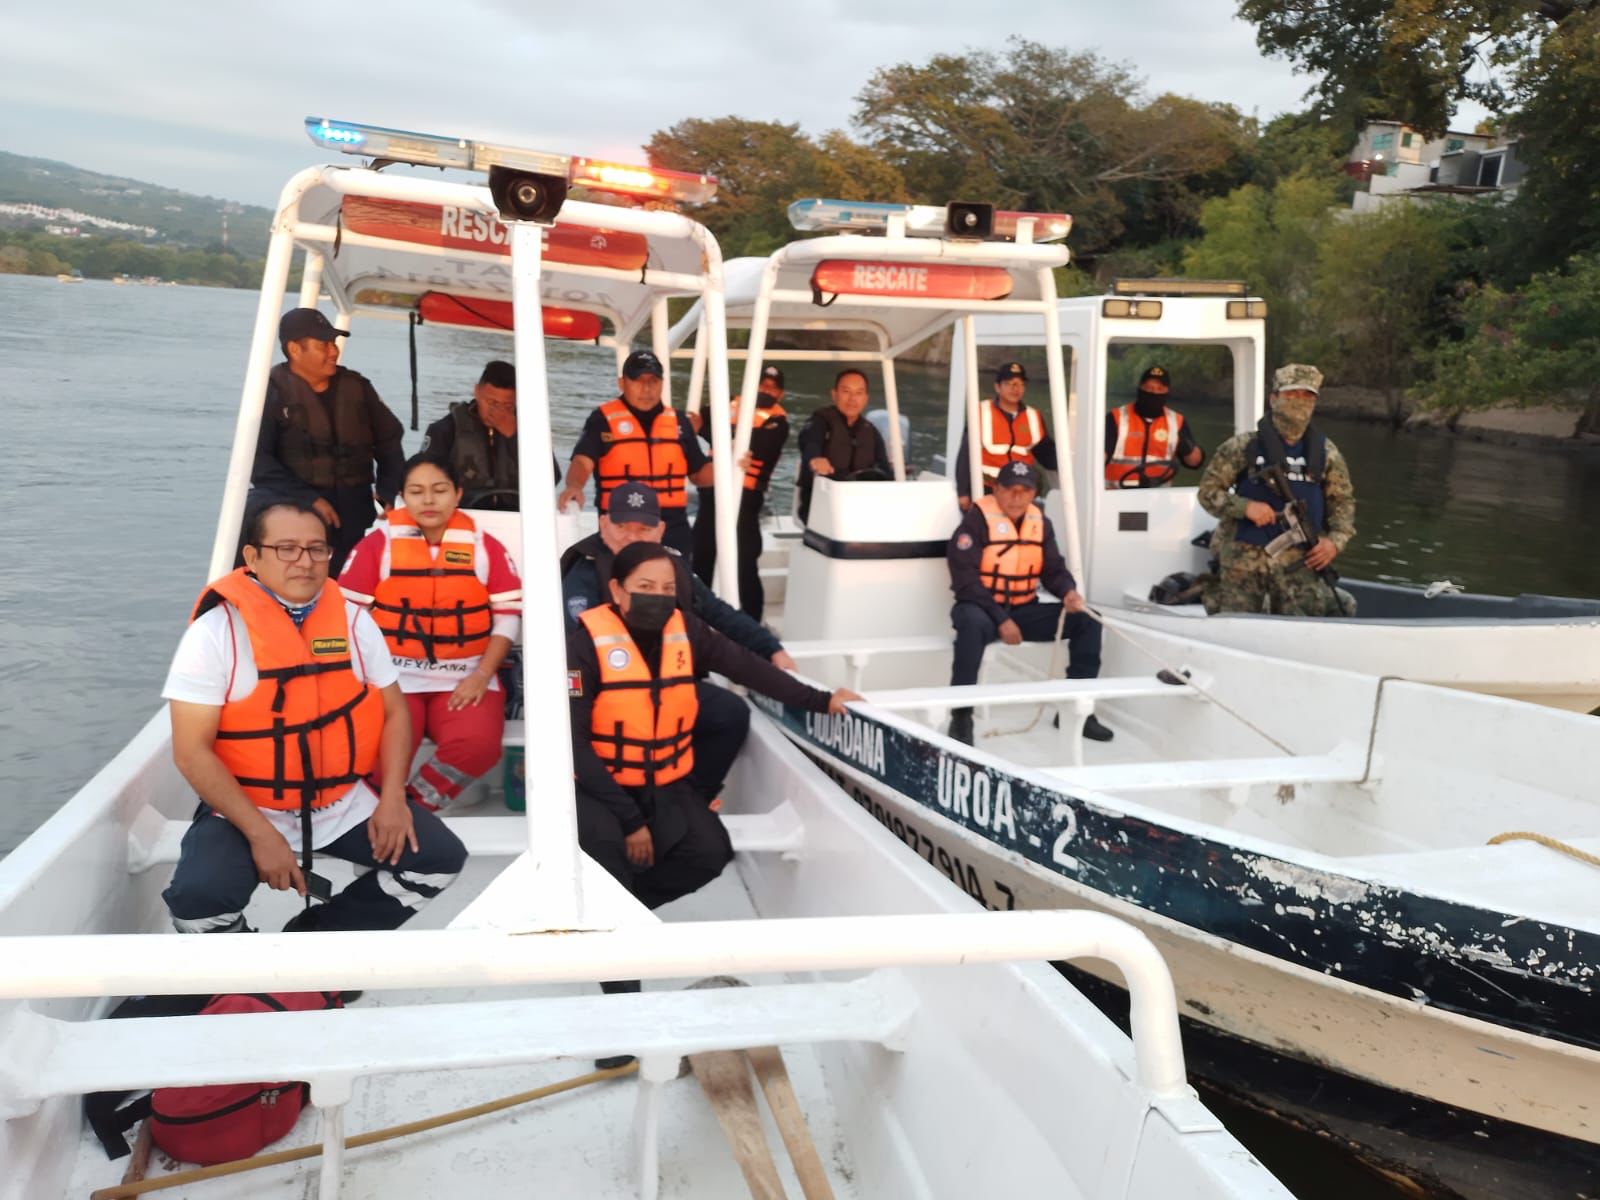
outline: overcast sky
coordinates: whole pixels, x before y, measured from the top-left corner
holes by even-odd
[[[1234,0],[1132,0],[1110,5],[1041,0],[897,0],[716,3],[688,0],[657,4],[462,0],[446,3],[356,0],[305,6],[60,0],[0,5],[0,148],[206,194],[270,206],[289,174],[323,157],[302,132],[302,117],[316,115],[635,161],[652,132],[687,117],[737,116],[799,122],[809,133],[847,127],[861,85],[876,67],[971,49],[1000,49],[1013,32],[1053,46],[1092,51],[1132,66],[1150,88],[1230,103],[1263,119],[1300,106],[1308,80],[1256,51],[1252,27],[1234,18]]]

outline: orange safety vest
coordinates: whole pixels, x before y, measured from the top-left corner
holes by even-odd
[[[197,619],[221,601],[235,608],[244,620],[260,681],[243,700],[225,700],[213,749],[251,801],[260,808],[281,811],[324,808],[343,798],[352,784],[369,773],[376,763],[384,720],[381,690],[357,679],[352,668],[352,633],[346,619],[345,599],[336,584],[328,580],[314,608],[297,630],[284,608],[240,568],[209,585],[197,601],[191,620]]]
[[[1042,512],[1036,504],[1030,504],[1019,530],[1003,512],[997,499],[991,494],[978,499],[977,504],[987,523],[987,539],[980,563],[980,581],[989,589],[996,603],[1010,607],[1028,603],[1036,597],[1043,568],[1044,521]]]
[[[999,405],[992,400],[980,401],[981,467],[985,482],[991,487],[1001,468],[1011,461],[1036,462],[1032,448],[1045,438],[1042,417],[1038,411],[1023,405],[1016,422],[1008,420]],[[1024,440],[1013,441],[1017,436]]]
[[[600,512],[605,512],[610,490],[626,482],[638,482],[653,488],[662,509],[686,508],[688,464],[680,439],[680,429],[676,412],[664,406],[647,431],[636,413],[621,397],[604,403],[599,410],[609,429],[602,437],[607,446],[596,464],[596,505]]]
[[[375,590],[371,611],[394,657],[426,659],[430,663],[481,655],[487,647],[493,621],[488,589],[477,573],[479,558],[484,552],[475,522],[459,510],[451,517],[439,545],[437,561],[421,528],[403,506],[387,512],[388,570]]]
[[[599,667],[599,684],[592,708],[591,745],[618,784],[625,787],[668,784],[687,776],[693,766],[692,733],[698,710],[693,656],[681,610],[673,613],[663,630],[659,678],[654,676],[617,610],[609,604],[588,609],[578,618],[591,637]]]
[[[1111,456],[1106,463],[1104,477],[1107,488],[1139,487],[1146,477],[1160,478],[1175,466],[1179,436],[1182,425],[1182,416],[1169,408],[1164,410],[1163,417],[1148,424],[1136,415],[1132,403],[1117,408],[1113,414],[1116,421],[1117,437]]]
[[[786,414],[780,403],[775,401],[765,409],[758,404],[752,413],[752,430],[759,429],[769,421],[786,418]],[[744,490],[753,491],[759,488],[762,475],[768,464],[752,454],[749,466],[745,469],[743,483]],[[731,421],[737,427],[740,400],[734,399],[731,403]]]

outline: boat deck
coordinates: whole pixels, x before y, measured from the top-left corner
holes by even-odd
[[[604,1081],[460,1124],[347,1153],[342,1196],[355,1200],[403,1195],[474,1196],[476,1200],[534,1195],[605,1198],[638,1196],[633,1134],[637,1081],[627,1078]],[[519,1066],[374,1076],[359,1079],[345,1114],[347,1137],[441,1114],[591,1072],[590,1060],[556,1059]],[[661,1197],[746,1197],[749,1193],[715,1113],[692,1074],[666,1084],[659,1139]],[[801,1107],[836,1196],[852,1197],[851,1172],[817,1051],[801,1045],[782,1051]],[[314,1196],[320,1160],[314,1159],[182,1187],[163,1194],[179,1198]],[[594,995],[592,984],[485,990],[439,988],[369,992],[353,1005],[356,1011],[403,1005],[433,1005],[477,1000]],[[706,888],[658,911],[664,921],[755,918],[756,914],[736,869],[730,869]],[[505,860],[472,859],[458,881],[407,928],[444,928],[505,865]],[[127,1159],[111,1163],[87,1129],[81,1137],[68,1194],[81,1195],[119,1181]],[[261,888],[248,916],[254,926],[275,929],[294,909],[284,897]],[[800,1195],[798,1182],[764,1100],[759,1105],[768,1147],[790,1194]],[[271,1151],[319,1143],[319,1119],[310,1112]],[[679,989],[695,980],[647,980],[646,991]],[[151,1179],[178,1169],[155,1151],[151,1160]],[[752,983],[782,982],[776,977],[750,977]]]

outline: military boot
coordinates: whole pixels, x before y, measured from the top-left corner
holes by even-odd
[[[952,710],[947,736],[954,740],[970,746],[974,744],[974,723],[973,708],[959,708]]]

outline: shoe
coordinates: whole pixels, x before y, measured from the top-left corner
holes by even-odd
[[[347,1007],[361,999],[364,994],[362,990],[346,990],[339,993],[342,1005]]]
[[[951,712],[951,717],[947,732],[947,736],[954,740],[970,746],[974,745],[974,718],[972,709],[956,709]]]
[[[616,1055],[593,1060],[596,1070],[610,1070],[627,1066],[637,1061],[635,1055]]]
[[[1114,735],[1112,731],[1099,721],[1095,715],[1091,714],[1085,720],[1082,733],[1085,738],[1099,742],[1108,742],[1113,740]]]

